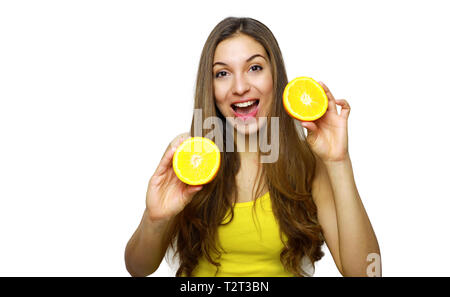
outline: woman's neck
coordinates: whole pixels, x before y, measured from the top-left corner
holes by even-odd
[[[250,134],[242,134],[236,131],[235,130],[234,140],[236,144],[236,150],[239,154],[240,152],[241,157],[247,157],[254,156],[258,154],[259,148],[258,133]]]

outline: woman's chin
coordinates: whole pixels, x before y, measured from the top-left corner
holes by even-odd
[[[234,125],[233,125],[236,131],[241,134],[247,135],[251,135],[257,133],[260,129],[261,127],[264,123],[266,119],[264,118],[248,118],[244,120],[240,118],[234,118]]]
[[[255,125],[238,125],[235,127],[236,131],[240,134],[247,135],[252,135],[256,133],[257,133],[258,129],[259,128]]]

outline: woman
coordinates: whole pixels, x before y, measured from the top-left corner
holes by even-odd
[[[347,124],[350,108],[346,100],[336,100],[325,84],[321,83],[329,99],[329,107],[324,116],[314,122],[297,122],[283,110],[282,93],[288,81],[280,49],[274,36],[266,26],[251,18],[229,18],[223,20],[213,29],[204,46],[199,65],[194,107],[202,112],[202,118],[218,117],[222,123],[220,135],[213,135],[229,145],[230,135],[246,137],[247,142],[233,142],[234,151],[221,151],[222,165],[215,179],[204,186],[190,186],[182,183],[176,176],[171,167],[173,153],[182,140],[195,135],[193,118],[190,133],[176,137],[165,152],[159,165],[149,182],[146,200],[146,208],[139,226],[127,245],[125,256],[128,271],[134,276],[144,276],[153,273],[159,266],[169,246],[176,249],[180,265],[175,276],[304,276],[309,274],[305,263],[313,264],[324,256],[320,248],[325,241],[341,274],[345,276],[367,276],[368,255],[380,253],[376,237],[357,191],[348,150]],[[265,117],[279,119],[276,133],[268,138],[278,137],[280,151],[275,162],[262,163],[260,158],[263,152],[251,150],[263,131],[272,131],[272,121],[261,121]],[[301,125],[309,131],[306,138]],[[340,105],[342,109],[339,115],[336,106]],[[203,136],[210,132],[201,130]]]

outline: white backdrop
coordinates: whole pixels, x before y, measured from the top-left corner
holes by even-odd
[[[450,241],[446,233],[450,222],[448,180],[449,153],[448,134],[450,47],[448,36],[450,22],[444,1],[168,1],[164,2],[142,1],[0,1],[0,276],[128,276],[124,261],[125,246],[140,221],[144,209],[147,184],[170,140],[178,134],[188,130],[192,114],[195,76],[202,47],[209,33],[218,22],[229,16],[248,16],[261,21],[269,27],[277,38],[285,60],[289,79],[305,75],[324,81],[337,98],[347,98],[352,108],[349,120],[349,145],[357,186],[378,238],[382,254],[383,276],[450,276]],[[317,265],[315,276],[339,276],[328,250],[324,247],[326,255]],[[164,261],[152,276],[173,275]]]

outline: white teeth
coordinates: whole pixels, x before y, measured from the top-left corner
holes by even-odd
[[[250,101],[238,103],[232,104],[238,107],[246,107],[251,105],[256,101],[258,100],[250,100]]]

